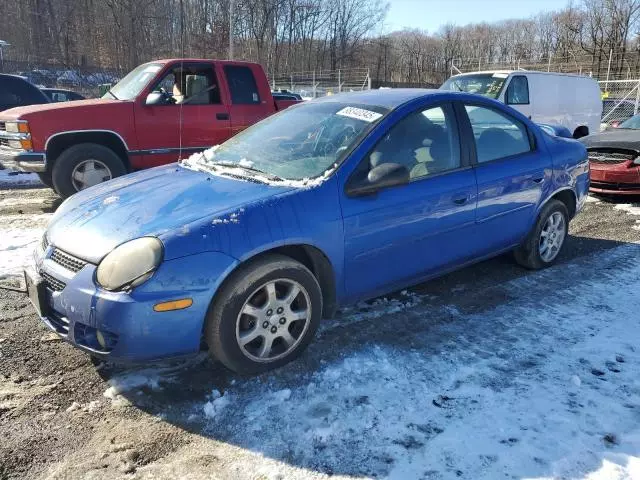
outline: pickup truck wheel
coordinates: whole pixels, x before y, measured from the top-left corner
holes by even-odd
[[[41,182],[48,187],[51,188],[53,187],[52,177],[50,172],[42,172],[37,174]]]
[[[55,191],[64,198],[68,197],[79,191],[127,173],[123,162],[115,152],[105,146],[89,143],[85,143],[73,146],[62,152],[53,164],[52,178]]]
[[[548,202],[541,211],[534,227],[523,244],[514,251],[515,260],[521,265],[530,269],[541,269],[552,265],[556,260],[565,242],[568,231],[569,217],[566,205],[560,201],[555,199]]]
[[[318,327],[322,314],[322,295],[317,279],[306,267],[288,257],[280,255],[269,255],[239,267],[225,282],[217,294],[207,313],[204,337],[211,354],[231,370],[241,374],[256,374],[284,365],[299,356],[311,341]]]

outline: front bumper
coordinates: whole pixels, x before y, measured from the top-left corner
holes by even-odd
[[[26,172],[46,172],[46,162],[44,153],[31,152],[0,146],[0,165],[6,169],[15,170]]]
[[[220,281],[235,266],[236,260],[222,253],[209,252],[164,262],[150,280],[131,292],[109,292],[97,286],[94,280],[96,266],[85,262],[78,271],[73,271],[80,265],[68,260],[68,255],[61,261],[55,247],[49,245],[43,250],[41,246],[35,253],[36,272],[45,279],[46,301],[48,305],[41,319],[46,326],[72,345],[103,359],[116,362],[136,363],[186,355],[199,352],[203,328],[207,310]],[[194,302],[189,308],[167,312],[155,312],[153,308],[155,304],[190,297]]]
[[[640,195],[640,167],[629,162],[614,164],[599,164],[591,163],[591,180],[590,191],[594,193],[618,195]]]

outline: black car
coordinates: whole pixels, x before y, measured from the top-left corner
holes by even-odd
[[[5,74],[0,74],[0,111],[16,107],[29,105],[50,103],[49,98],[39,89],[28,81],[18,76]]]
[[[46,88],[40,89],[47,95],[52,102],[62,102],[78,100],[84,100],[85,97],[75,92],[66,89]]]
[[[285,90],[279,90],[281,91],[272,92],[272,95],[275,100],[295,100],[299,101],[303,99],[302,98],[299,94]]]

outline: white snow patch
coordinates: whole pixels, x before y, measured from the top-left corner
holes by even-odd
[[[237,163],[242,167],[249,168],[253,167],[254,163],[255,162],[250,161],[245,158],[243,158]]]
[[[640,204],[618,204],[613,207],[617,210],[621,210],[624,211],[629,214],[632,215],[640,216]]]
[[[226,392],[222,396],[218,390],[214,390],[211,395],[212,399],[204,404],[203,409],[204,413],[208,418],[215,419],[230,405],[231,401],[230,396]]]
[[[215,419],[209,427],[214,437],[272,459],[295,459],[291,469],[310,468],[301,478],[315,477],[317,465],[327,466],[335,474],[395,479],[432,478],[494,479],[499,478],[570,478],[591,479],[640,478],[640,420],[637,413],[640,403],[640,352],[635,343],[640,336],[640,323],[636,321],[640,298],[627,292],[640,276],[637,245],[628,245],[606,253],[598,252],[599,274],[593,275],[591,257],[522,277],[503,286],[515,299],[478,314],[466,314],[456,307],[456,320],[431,323],[435,310],[427,304],[416,303],[405,319],[390,316],[400,329],[418,328],[411,341],[383,340],[330,362],[312,374],[273,374],[273,382],[285,383],[287,388],[274,388],[269,379],[239,381],[220,396],[215,395],[202,406],[206,417]],[[382,299],[370,308],[388,311],[392,300]],[[532,298],[532,285],[539,291],[540,299]],[[267,460],[256,458],[255,471]],[[233,408],[227,408],[226,397],[233,397]],[[423,342],[422,348],[413,348],[413,342]]]
[[[15,172],[10,170],[5,169],[0,171],[0,186],[4,187],[27,186],[40,187],[44,186],[37,175],[34,173]]]
[[[599,203],[602,201],[596,197],[589,195],[588,197],[587,195],[586,202],[589,203]]]
[[[17,228],[13,228],[8,230],[3,229],[0,239],[0,280],[15,276],[21,276],[23,268],[33,263],[33,253],[44,232],[44,228],[29,228],[25,229]]]

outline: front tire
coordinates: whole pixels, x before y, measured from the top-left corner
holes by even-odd
[[[522,245],[513,252],[517,263],[527,268],[535,270],[545,268],[554,264],[565,243],[568,232],[569,216],[567,206],[560,201],[555,199],[549,201],[542,209],[534,227]]]
[[[305,266],[283,255],[268,255],[238,268],[225,282],[217,294],[208,311],[205,328],[205,340],[209,347],[210,353],[228,368],[240,374],[256,374],[279,367],[297,358],[306,348],[313,338],[320,322],[322,313],[322,294],[317,279]]]
[[[124,163],[114,151],[102,145],[90,143],[83,143],[71,147],[62,152],[53,164],[52,177],[54,189],[61,197],[66,198],[79,191],[127,173]]]
[[[53,185],[51,173],[47,171],[48,172],[41,172],[37,173],[38,176],[41,182],[46,186],[53,189]]]

